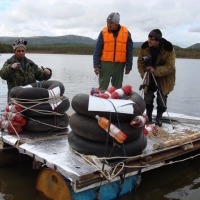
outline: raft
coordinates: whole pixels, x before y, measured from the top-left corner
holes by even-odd
[[[96,119],[92,118],[89,117],[82,114],[77,113],[73,113],[70,117],[69,121],[70,127],[75,133],[84,138],[95,142],[105,142],[108,140],[109,144],[113,142],[113,138],[112,137],[108,137],[108,133],[99,126]],[[130,125],[130,122],[126,121],[128,122],[121,122],[119,125],[117,122],[113,122],[113,124],[120,128],[121,131],[127,134],[127,142],[137,139],[142,133],[143,135],[143,127],[135,128]]]
[[[90,140],[86,139],[71,131],[68,136],[68,140],[70,147],[80,153],[87,155],[94,155],[100,157],[107,156],[105,157],[114,156],[133,156],[141,154],[142,152],[146,147],[147,143],[147,139],[145,135],[141,134],[140,134],[138,138],[129,142],[124,142],[123,144],[111,143],[106,144],[106,142],[94,142]]]
[[[46,99],[46,101],[41,101],[38,99],[34,99],[37,101],[33,102],[27,102],[25,103],[18,99],[19,103],[24,107],[24,110],[22,112],[23,115],[30,117],[34,116],[37,117],[44,116],[42,117],[49,116],[58,115],[62,115],[68,110],[70,106],[70,102],[68,98],[64,96],[60,97],[55,98],[57,99]]]
[[[74,96],[71,102],[71,105],[74,111],[80,114],[86,115],[86,116],[90,117],[95,118],[96,115],[102,116],[103,117],[110,118],[110,114],[111,115],[112,121],[117,121],[119,120],[120,122],[124,121],[128,121],[132,120],[133,117],[143,114],[146,106],[145,103],[144,99],[137,93],[136,92],[132,92],[130,96],[125,99],[127,99],[131,100],[133,103],[133,111],[135,111],[131,114],[119,113],[115,113],[94,111],[90,111],[88,110],[89,100],[90,95],[81,93]]]
[[[63,115],[59,116],[57,115],[44,117],[42,116],[31,118],[26,117],[27,123],[26,121],[26,125],[23,128],[24,133],[25,132],[36,133],[44,133],[54,131],[64,130],[67,129],[69,122],[69,117],[65,112]]]
[[[82,154],[91,154],[97,156],[132,156],[140,154],[145,148],[147,144],[147,140],[145,135],[143,134],[144,126],[139,127],[135,128],[130,125],[130,122],[135,116],[140,115],[144,112],[145,106],[144,101],[141,96],[134,92],[132,92],[128,99],[132,101],[133,113],[122,113],[118,112],[98,111],[89,111],[90,95],[84,94],[79,94],[75,96],[72,100],[71,104],[73,108],[76,112],[72,114],[70,118],[69,123],[71,130],[68,137],[68,141],[71,148]],[[99,125],[97,120],[95,117],[96,115],[107,118],[107,119],[111,120],[111,123],[124,133],[127,137],[126,141],[122,144],[120,144],[103,129]],[[94,100],[102,100],[98,97],[94,97],[93,101]],[[121,100],[115,99],[115,103]],[[108,100],[104,100],[107,102]]]
[[[64,85],[60,82],[55,80],[50,80],[48,81],[39,81],[35,83],[30,84],[25,86],[19,86],[13,87],[10,91],[10,97],[13,98],[18,98],[23,100],[30,99],[43,99],[50,98],[58,96],[63,96],[65,89]]]
[[[62,132],[58,132],[42,134],[30,134],[22,133],[19,138],[15,135],[10,135],[0,131],[2,142],[16,148],[22,154],[28,156],[41,166],[36,182],[36,190],[39,195],[47,199],[51,199],[58,200],[62,199],[85,200],[103,199],[110,200],[115,199],[136,189],[143,173],[149,170],[155,170],[160,167],[180,163],[187,159],[192,159],[198,155],[200,147],[200,137],[196,137],[200,132],[200,118],[186,116],[169,113],[170,116],[173,122],[174,128],[170,124],[166,114],[163,115],[163,129],[165,138],[168,136],[180,138],[181,137],[190,135],[187,140],[180,140],[179,143],[172,143],[162,142],[160,134],[158,138],[149,136],[147,137],[147,147],[138,155],[127,157],[128,156],[116,157],[99,157],[92,155],[84,155],[71,148],[68,141],[71,134],[71,130],[66,130]],[[180,156],[185,156],[186,159],[180,159]],[[156,143],[158,148],[154,149]],[[96,151],[95,146],[92,151]]]
[[[70,102],[68,98],[64,96],[65,88],[63,84],[58,81],[52,80],[50,81],[40,81],[29,85],[23,86],[13,87],[10,91],[10,97],[11,105],[15,106],[16,105],[21,107],[20,113],[26,120],[26,125],[22,127],[22,131],[29,132],[41,133],[57,131],[61,131],[67,129],[69,122],[69,118],[66,112],[70,106]]]

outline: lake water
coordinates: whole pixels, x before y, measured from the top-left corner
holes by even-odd
[[[180,200],[199,200],[200,196],[200,163],[199,157],[180,164],[176,164],[172,166],[164,167],[143,174],[141,186],[135,191],[119,199],[126,200],[153,200],[157,199]],[[89,93],[92,87],[98,87],[98,79],[93,71],[92,62],[92,56],[73,55],[37,54],[27,54],[27,57],[31,59],[40,66],[48,67],[53,70],[52,80],[59,80],[65,85],[65,95],[71,100],[78,93]],[[168,98],[168,112],[176,112],[200,117],[200,94],[199,85],[200,63],[200,59],[176,59],[176,67],[177,71],[175,88]],[[26,166],[17,165],[4,168],[0,168],[0,199],[7,200],[37,200],[41,199],[35,194],[35,183],[36,175],[32,170],[30,165]],[[134,57],[133,69],[129,75],[124,77],[124,84],[131,84],[135,92],[142,94],[138,87],[143,83],[137,71],[136,57]],[[4,109],[6,104],[7,88],[6,82],[0,78],[0,110]],[[1,54],[0,59],[0,66],[2,66],[6,59],[10,58],[12,54]],[[73,111],[70,107],[67,113],[72,113]]]

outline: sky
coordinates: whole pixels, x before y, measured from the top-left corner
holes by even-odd
[[[106,20],[109,14],[113,12],[118,12],[120,15],[120,24],[127,27],[132,36],[133,42],[141,42],[146,41],[150,31],[157,28],[161,30],[164,38],[168,40],[173,44],[184,48],[200,42],[200,5],[199,0],[0,0],[0,36],[22,37],[45,36],[52,36],[75,35],[89,37],[93,39],[97,39],[100,32],[105,25],[106,27]]]

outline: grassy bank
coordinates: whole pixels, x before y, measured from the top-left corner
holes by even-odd
[[[73,44],[69,43],[68,44],[64,44],[44,45],[40,45],[34,46],[32,45],[28,46],[28,52],[31,53],[41,53],[60,54],[68,54],[87,55],[92,55],[94,50],[94,46],[81,44]],[[178,58],[200,59],[200,49],[192,49],[186,48],[186,49],[178,47],[174,47],[175,49],[177,59]],[[12,53],[13,51],[11,46],[10,45],[0,44],[0,53]],[[136,49],[133,49],[134,56],[138,56],[139,50],[139,48],[134,48]]]

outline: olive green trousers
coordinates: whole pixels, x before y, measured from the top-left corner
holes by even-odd
[[[100,67],[101,67],[100,73],[99,76],[99,89],[102,91],[107,90],[109,86],[109,85],[111,81],[111,85],[115,87],[117,89],[122,87],[123,78],[124,74],[125,63],[113,62],[109,62],[101,61]]]

